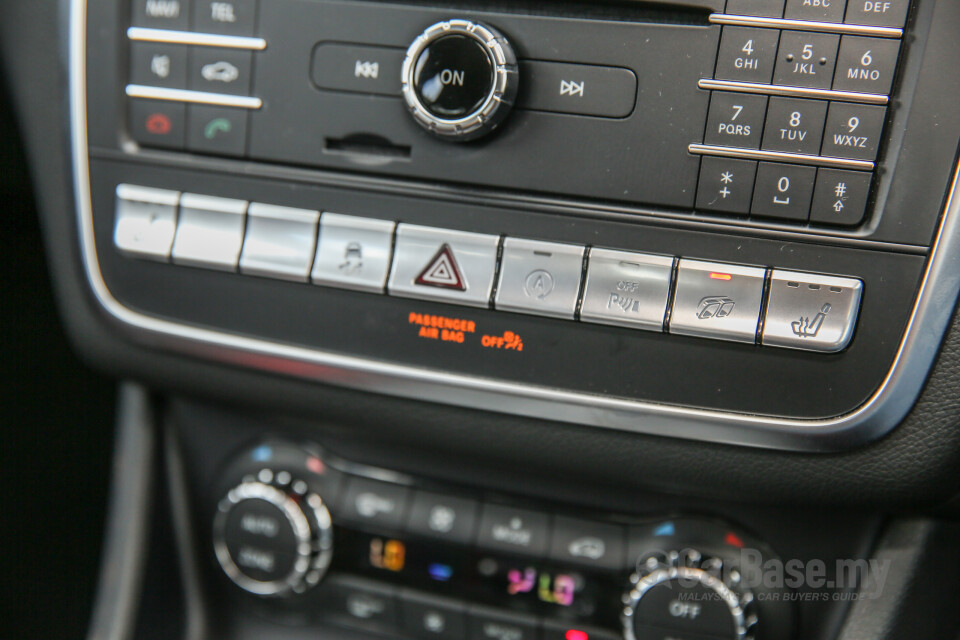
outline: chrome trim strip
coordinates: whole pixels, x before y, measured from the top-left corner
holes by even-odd
[[[767,151],[710,145],[698,144],[690,144],[688,149],[691,154],[761,160],[765,160],[817,166],[847,169],[871,171],[876,167],[874,162],[831,157],[783,152]]]
[[[805,31],[812,31],[889,38],[902,38],[903,30],[899,28],[797,20],[723,14],[711,14],[708,19],[712,24],[739,26],[764,27]]]
[[[130,27],[127,31],[127,37],[132,41],[191,45],[253,50],[257,51],[266,49],[267,43],[263,38],[234,36],[136,27]]]
[[[296,375],[334,385],[402,397],[562,422],[688,439],[769,448],[816,452],[838,451],[861,445],[888,433],[909,412],[922,388],[939,348],[960,288],[960,269],[956,269],[956,257],[960,252],[960,177],[955,173],[950,199],[942,217],[918,297],[892,368],[876,393],[855,411],[839,417],[815,420],[788,419],[687,408],[501,381],[353,357],[184,325],[142,314],[124,306],[111,294],[100,272],[94,237],[87,132],[85,36],[87,0],[71,0],[70,65],[71,133],[77,215],[84,268],[92,290],[99,303],[117,321],[133,331],[133,338],[146,346],[285,375]]]
[[[709,79],[701,79],[698,83],[698,88],[706,90],[735,91],[745,93],[795,97],[803,97],[881,105],[887,105],[890,99],[887,95],[788,86]]]
[[[126,95],[132,98],[139,98],[190,103],[243,108],[256,110],[261,108],[263,104],[261,99],[253,97],[229,95],[187,90],[164,88],[130,84],[126,86],[125,91]]]

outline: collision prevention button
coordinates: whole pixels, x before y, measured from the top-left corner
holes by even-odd
[[[755,343],[764,286],[765,269],[761,268],[681,259],[677,270],[677,282],[669,329],[670,333],[675,334],[750,343]]]
[[[863,284],[857,279],[817,275],[780,270],[773,270],[771,278],[768,304],[761,343],[765,346],[772,346],[822,352],[838,352],[847,347],[853,335],[859,310]]]

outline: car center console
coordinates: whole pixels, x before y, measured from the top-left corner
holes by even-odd
[[[515,5],[508,11],[384,2],[140,0],[117,4],[76,0],[73,13],[74,131],[86,268],[98,300],[132,337],[225,361],[270,362],[269,368],[369,390],[613,428],[792,449],[840,448],[882,435],[909,408],[933,354],[911,347],[919,332],[940,332],[945,319],[924,304],[945,285],[939,271],[954,229],[945,208],[960,125],[946,91],[952,67],[940,64],[953,9],[938,2],[695,2],[592,7]]]
[[[952,470],[951,443],[910,430],[914,447],[890,452],[931,371],[960,291],[960,188],[957,181],[960,4],[950,0],[724,0],[493,2],[355,0],[71,0],[69,27],[70,130],[80,261],[99,330],[116,349],[90,347],[100,354],[140,353],[142,361],[117,367],[163,378],[169,365],[196,367],[159,405],[173,526],[186,603],[209,616],[207,637],[462,638],[473,640],[730,640],[832,640],[867,585],[880,516],[805,503],[867,487],[870,499],[909,500]],[[757,580],[756,564],[768,568],[831,567],[795,582]],[[200,389],[232,392],[236,404],[215,409]],[[940,452],[930,473],[921,455]]]

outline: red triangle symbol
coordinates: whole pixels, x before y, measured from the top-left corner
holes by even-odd
[[[415,280],[415,284],[419,285],[465,291],[467,287],[451,248],[448,244],[444,244],[434,256]]]

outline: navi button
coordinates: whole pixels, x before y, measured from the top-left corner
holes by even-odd
[[[837,352],[847,347],[853,335],[860,305],[862,282],[855,279],[816,275],[778,270],[774,270],[771,277],[769,297],[762,338],[763,345],[823,352]]]
[[[669,333],[751,343],[755,343],[766,270],[762,268],[681,259],[678,266],[676,290],[669,328]]]
[[[397,226],[395,254],[389,288],[390,295],[452,302],[472,306],[484,307],[488,305],[494,277],[499,240],[498,236],[437,229],[404,224]]]
[[[585,248],[581,246],[528,240],[516,238],[506,238],[504,242],[500,277],[495,304],[496,309],[556,317],[573,319],[581,282]]]

